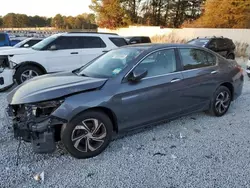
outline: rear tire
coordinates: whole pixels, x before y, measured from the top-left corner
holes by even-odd
[[[42,75],[43,73],[43,71],[39,68],[37,66],[31,65],[25,65],[27,66],[22,66],[18,68],[15,74],[15,78],[17,83],[20,84],[21,84],[26,81],[36,76]]]
[[[227,113],[227,112],[229,108],[231,103],[232,97],[230,90],[226,87],[224,86],[220,86],[215,92],[212,99],[210,104],[210,108],[208,112],[212,115],[215,116],[220,117]]]
[[[64,124],[61,131],[61,140],[66,149],[72,156],[76,158],[81,159],[89,158],[97,156],[105,150],[109,144],[112,138],[113,126],[111,121],[109,117],[105,114],[101,112],[97,111],[88,111],[76,116],[68,124]]]

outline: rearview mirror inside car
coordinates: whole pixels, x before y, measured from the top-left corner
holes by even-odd
[[[146,76],[148,72],[147,70],[143,69],[136,69],[132,72],[131,73],[129,77],[129,81],[135,82],[140,80]]]

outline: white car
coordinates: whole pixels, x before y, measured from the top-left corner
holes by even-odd
[[[248,62],[246,67],[246,71],[249,78],[250,78],[250,58],[249,56]]]
[[[13,46],[10,46],[0,47],[1,52],[3,50],[8,50],[16,48],[27,48],[31,47],[36,44],[42,40],[44,39],[42,38],[27,38],[25,39]]]
[[[69,33],[62,33],[53,35],[43,40],[30,48],[17,48],[9,50],[4,50],[0,51],[0,90],[5,90],[7,89],[16,82],[20,84],[27,80],[39,75],[64,71],[70,71],[78,68],[104,53],[110,50],[127,44],[125,39],[115,34],[97,33],[80,33],[73,32]]]

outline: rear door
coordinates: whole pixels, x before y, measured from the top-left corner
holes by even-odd
[[[217,84],[216,78],[218,75],[217,57],[209,52],[200,49],[190,48],[180,48],[179,51],[181,59],[183,65],[183,69],[182,73],[184,78],[183,82],[184,84],[184,88],[185,92],[182,93],[182,100],[184,101],[182,107],[182,112],[186,113],[204,108],[209,104],[212,95],[214,91]]]
[[[113,101],[119,101],[114,107],[116,112],[118,113],[117,116],[122,117],[121,129],[142,125],[164,119],[165,118],[175,116],[179,114],[180,110],[180,105],[182,102],[180,97],[183,92],[183,83],[182,81],[183,77],[180,71],[179,61],[177,61],[176,54],[174,49],[166,49],[154,52],[146,57],[134,70],[139,69],[147,70],[148,72],[147,76],[137,83],[126,81],[123,84],[122,82],[117,93],[114,97]]]

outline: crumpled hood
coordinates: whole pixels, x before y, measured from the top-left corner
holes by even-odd
[[[0,50],[0,55],[16,55],[29,54],[37,52],[31,48],[10,48],[12,49]]]
[[[58,98],[75,93],[84,91],[98,88],[104,85],[107,79],[103,79],[87,77],[79,76],[71,72],[61,73],[41,76],[34,78],[31,80],[27,81],[13,90],[7,97],[8,103],[13,105],[16,104],[20,104],[33,103],[50,100]]]

